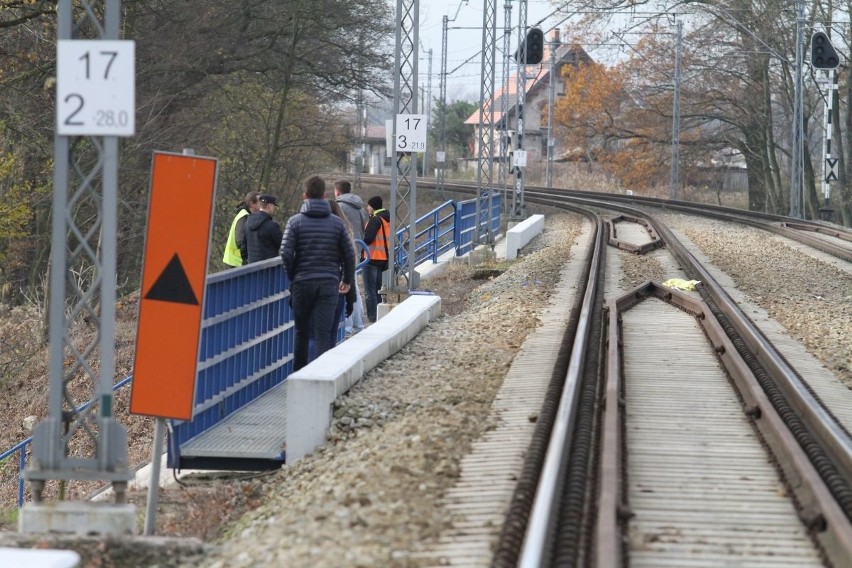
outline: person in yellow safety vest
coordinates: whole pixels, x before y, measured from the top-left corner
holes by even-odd
[[[251,191],[246,196],[243,203],[238,208],[238,210],[232,222],[224,251],[223,262],[228,265],[234,267],[238,267],[247,264],[247,259],[242,257],[240,249],[240,241],[245,238],[243,228],[245,222],[248,215],[259,210],[259,199],[260,193],[256,191]]]
[[[370,216],[367,222],[364,233],[364,242],[368,245],[370,254],[370,261],[362,267],[362,275],[364,286],[367,317],[370,323],[375,323],[377,316],[377,306],[381,299],[379,294],[382,284],[382,273],[388,268],[389,256],[388,247],[390,232],[390,214],[383,206],[381,196],[374,196],[368,200],[368,206],[367,210]]]

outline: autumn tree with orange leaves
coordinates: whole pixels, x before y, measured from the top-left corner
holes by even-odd
[[[647,188],[662,182],[669,167],[665,156],[655,144],[660,137],[660,124],[630,98],[628,87],[630,80],[627,67],[609,68],[599,63],[593,63],[565,69],[565,96],[558,101],[555,107],[554,119],[562,128],[565,135],[562,141],[571,156],[596,162],[606,172],[616,177],[623,188],[645,193]]]

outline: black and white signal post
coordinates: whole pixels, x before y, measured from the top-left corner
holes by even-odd
[[[833,132],[832,113],[834,97],[838,87],[836,70],[839,65],[839,56],[833,47],[827,34],[823,32],[815,32],[811,39],[811,63],[814,68],[824,70],[825,74],[821,82],[826,86],[826,93],[824,109],[823,180],[822,184],[824,200],[823,206],[820,211],[825,220],[831,220],[830,198],[831,190],[830,183],[838,180],[838,159],[832,156],[832,138]]]

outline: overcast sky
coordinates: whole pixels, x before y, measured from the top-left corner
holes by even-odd
[[[442,19],[445,14],[451,19],[456,16],[455,20],[448,23],[447,60],[447,73],[453,72],[447,78],[447,102],[461,99],[478,102],[481,83],[481,62],[483,6],[482,0],[472,0],[465,4],[459,0],[419,0],[420,16],[419,40],[422,45],[419,66],[419,86],[427,87],[428,65],[428,49],[432,48],[432,101],[439,97],[442,43]],[[533,26],[553,12],[555,8],[546,0],[527,0],[527,25]],[[494,0],[497,7],[497,26],[498,50],[502,47],[504,19],[504,1]],[[517,49],[518,2],[512,1],[512,30],[511,51]],[[496,57],[495,78],[495,90],[502,82],[502,54],[498,51]],[[551,18],[539,26],[546,31],[560,20]],[[472,57],[471,62],[456,70],[464,61]],[[395,9],[395,0],[389,0]]]

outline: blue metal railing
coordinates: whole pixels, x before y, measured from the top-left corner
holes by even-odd
[[[415,220],[415,266],[429,260],[436,264],[440,255],[454,248],[456,206],[453,201],[448,201]],[[407,226],[397,231],[397,247],[396,260],[398,265],[406,266],[408,262],[409,250],[409,228]]]
[[[193,417],[192,421],[172,421],[170,425],[167,463],[169,467],[179,467],[179,447],[280,383],[292,372],[294,337],[292,309],[289,304],[289,282],[278,257],[208,275],[205,298],[205,312],[201,327],[201,344],[197,371]]]
[[[24,479],[23,475],[26,464],[27,448],[32,442],[33,437],[29,437],[8,450],[0,454],[0,464],[2,464],[16,453],[18,454],[18,477],[17,500],[18,507],[23,506],[24,496]],[[132,376],[128,376],[112,386],[112,391],[114,392],[131,383]],[[91,400],[79,406],[77,410],[78,415],[90,406],[95,400]]]
[[[295,332],[292,309],[289,300],[289,282],[278,257],[224,271],[207,277],[205,311],[201,332],[201,345],[196,380],[195,404],[192,421],[170,421],[167,460],[168,467],[180,467],[180,446],[215,425],[285,380],[292,373]],[[345,335],[345,313],[338,324],[337,341],[341,341]],[[369,255],[366,244],[356,239],[357,248]],[[366,263],[366,259],[357,264],[356,271]]]
[[[455,234],[454,241],[457,256],[461,256],[470,252],[474,247],[473,239],[476,232],[477,219],[476,210],[477,199],[473,199],[457,203],[455,219]],[[492,232],[496,235],[499,231],[500,224],[501,196],[499,192],[491,192],[491,208],[490,215],[487,207],[480,210],[479,227],[480,237],[487,234],[490,220]]]
[[[192,421],[169,421],[168,467],[178,467],[180,445],[200,434],[284,380],[292,372],[294,337],[292,310],[289,305],[289,284],[279,258],[275,258],[207,276],[196,386],[194,416]],[[471,250],[476,218],[476,199],[462,202],[447,201],[415,221],[415,266],[429,260],[436,263],[439,256],[454,248],[458,257]],[[17,453],[19,458],[18,506],[23,505],[24,491],[23,474],[30,437],[0,455],[0,463]],[[491,212],[480,211],[480,234],[487,232],[489,218],[495,234],[499,229],[501,204],[499,192],[493,194]],[[409,229],[405,227],[397,232],[397,259],[402,264],[407,263]],[[131,382],[131,375],[114,385],[115,391]],[[341,321],[337,340],[343,338],[343,325]],[[362,241],[356,241],[360,249],[368,249]],[[92,402],[87,402],[79,410],[85,409]]]

